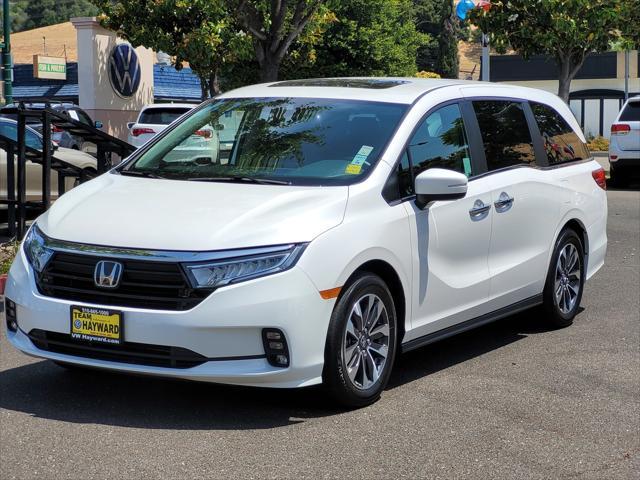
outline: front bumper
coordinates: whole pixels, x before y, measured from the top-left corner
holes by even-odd
[[[106,306],[123,312],[125,325],[125,342],[186,348],[210,360],[192,368],[168,368],[102,360],[58,353],[40,349],[26,335],[34,330],[68,334],[70,327],[70,305],[101,306],[93,304],[63,300],[43,296],[38,292],[32,270],[21,250],[10,271],[5,294],[16,303],[19,331],[7,333],[9,341],[17,348],[28,355],[64,362],[125,372],[231,384],[286,388],[313,385],[321,382],[326,334],[334,300],[323,300],[309,277],[300,269],[295,267],[285,272],[218,289],[193,309],[185,311],[166,311]],[[262,328],[278,328],[284,332],[289,347],[290,363],[287,368],[274,367],[267,362],[262,341]]]

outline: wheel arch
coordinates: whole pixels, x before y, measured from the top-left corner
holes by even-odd
[[[348,285],[355,276],[363,272],[367,272],[375,274],[381,278],[386,284],[392,296],[396,312],[398,330],[396,335],[398,348],[401,344],[406,331],[407,313],[407,298],[403,284],[397,271],[390,263],[380,259],[372,259],[363,263],[352,272],[347,279],[344,284]]]
[[[577,233],[581,239],[583,247],[585,273],[587,271],[589,256],[589,240],[587,230],[582,220],[576,215],[577,211],[572,214],[568,214],[560,223],[560,225],[555,234],[554,239],[549,252],[549,263],[559,236],[565,229],[572,229]]]

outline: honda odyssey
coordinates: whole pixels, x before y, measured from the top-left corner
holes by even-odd
[[[374,402],[384,389],[399,354],[531,307],[539,307],[539,320],[557,328],[570,325],[577,314],[586,281],[603,266],[607,243],[605,174],[585,147],[585,138],[566,104],[548,92],[515,86],[433,79],[353,78],[285,81],[239,88],[206,102],[182,117],[112,170],[62,196],[30,229],[10,271],[6,291],[6,318],[9,341],[22,352],[66,365],[248,386],[299,387],[321,384],[342,404],[359,407]]]

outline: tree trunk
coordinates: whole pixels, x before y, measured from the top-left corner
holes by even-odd
[[[571,82],[577,74],[583,64],[586,57],[585,52],[580,52],[577,56],[569,55],[565,57],[559,58],[557,60],[559,68],[559,79],[558,95],[565,103],[569,104]]]
[[[220,87],[219,80],[218,70],[217,69],[209,74],[209,94],[211,98],[215,97],[221,93]]]
[[[267,54],[264,58],[260,65],[261,69],[261,80],[264,82],[273,82],[278,80],[278,76],[280,63],[277,58],[274,58],[274,56]]]
[[[570,59],[566,58],[560,65],[559,79],[558,95],[565,103],[569,103],[570,88],[572,79],[570,76],[571,67],[570,63]]]

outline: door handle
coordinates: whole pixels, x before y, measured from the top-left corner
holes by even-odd
[[[482,200],[478,199],[474,203],[473,207],[469,211],[470,216],[474,220],[478,220],[484,218],[492,206],[489,204],[485,204]]]
[[[506,192],[502,192],[499,197],[497,201],[494,202],[495,207],[497,212],[501,213],[507,211],[513,206],[514,198],[509,196]]]

